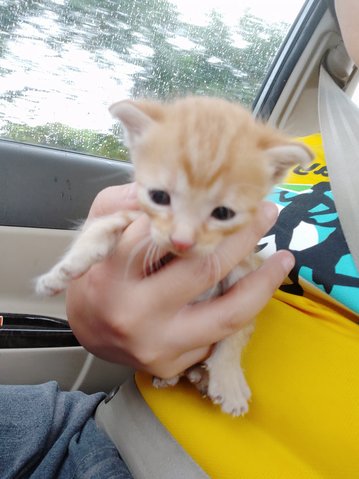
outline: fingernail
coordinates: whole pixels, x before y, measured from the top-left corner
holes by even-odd
[[[127,199],[136,199],[137,197],[137,187],[136,183],[132,182],[134,183],[129,183],[127,186]]]
[[[288,251],[283,250],[278,252],[281,256],[281,261],[282,265],[286,271],[290,272],[293,268],[295,265],[295,259],[293,255]]]
[[[276,205],[274,203],[265,201],[267,202],[263,202],[262,206],[262,210],[265,216],[268,220],[268,221],[273,222],[277,219],[278,215],[278,209]]]

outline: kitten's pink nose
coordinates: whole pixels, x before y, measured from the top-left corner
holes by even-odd
[[[188,241],[183,241],[174,239],[176,238],[171,238],[171,242],[177,252],[182,253],[187,251],[194,246],[194,242]]]

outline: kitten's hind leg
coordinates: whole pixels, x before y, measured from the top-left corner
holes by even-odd
[[[206,364],[204,363],[200,363],[187,369],[185,373],[189,381],[196,387],[203,397],[206,397],[208,393],[209,375]]]
[[[135,220],[140,214],[138,211],[130,211],[126,212],[119,212],[111,215],[100,217],[86,223],[83,229],[68,251],[58,263],[47,273],[37,278],[35,287],[37,294],[44,296],[49,296],[57,294],[64,290],[70,281],[79,277],[89,270],[92,265],[103,260],[111,254],[117,242],[119,236],[129,224]]]
[[[208,389],[208,395],[214,403],[220,405],[223,412],[236,416],[244,415],[248,410],[248,402],[251,396],[251,392],[246,380],[240,364],[241,354],[243,349],[246,345],[254,328],[254,322],[243,328],[233,335],[217,343],[210,357],[205,361],[208,371],[209,376]]]
[[[179,381],[182,374],[177,375],[170,378],[166,379],[162,379],[158,377],[153,377],[152,382],[153,387],[157,389],[161,389],[166,388],[170,386],[175,386]]]

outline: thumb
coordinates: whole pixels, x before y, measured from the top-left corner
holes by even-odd
[[[139,209],[139,206],[137,196],[137,187],[136,183],[129,183],[123,185],[113,186],[106,188],[98,193],[90,209],[89,218],[92,218],[102,216],[109,215],[118,211]]]
[[[191,306],[190,310],[181,316],[181,327],[184,332],[182,336],[187,338],[187,349],[195,349],[215,343],[234,333],[251,320],[262,310],[293,267],[295,259],[289,251],[279,251],[266,260],[261,267],[241,279],[228,291],[224,295],[202,303],[197,303]]]

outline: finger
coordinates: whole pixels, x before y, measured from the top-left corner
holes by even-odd
[[[107,215],[123,210],[130,209],[138,209],[137,190],[136,183],[129,183],[127,184],[109,187],[99,192],[90,208],[89,217],[95,217]]]
[[[150,229],[150,220],[146,214],[143,214],[131,224],[126,229],[119,238],[118,244],[109,261],[112,263],[112,268],[119,272],[126,272],[126,278],[143,279],[143,277],[152,273],[163,257],[167,252],[156,245],[151,238]]]
[[[150,235],[150,223],[147,215],[143,214],[126,229],[120,238],[115,252],[114,253],[111,258],[114,268],[120,272],[125,270],[131,277],[138,278],[142,278],[145,270],[145,259],[148,252],[151,248],[152,242]]]
[[[149,368],[151,373],[155,375],[164,379],[173,377],[180,373],[181,373],[193,365],[201,362],[208,357],[212,346],[205,346],[193,350],[187,351],[180,355],[172,361],[164,361],[154,367]]]
[[[213,286],[217,282],[222,279],[244,258],[254,249],[259,240],[269,229],[274,223],[277,217],[278,211],[276,206],[271,203],[264,202],[258,210],[252,222],[237,233],[224,239],[216,251],[216,268],[211,267],[211,262],[205,262],[203,257],[186,257],[176,259],[147,280],[152,282],[152,287],[157,291],[166,291],[166,296],[168,299],[168,307],[176,310],[184,304],[192,301],[202,293]],[[166,307],[166,303],[164,299],[164,307]]]
[[[144,271],[146,270],[145,263],[153,262],[157,262],[166,252],[156,246],[151,239],[149,218],[144,213],[143,216],[129,225],[119,239],[118,245],[114,254],[111,259],[115,268],[124,268],[124,257],[126,261],[125,269],[128,271],[130,267],[134,277],[143,276]],[[119,211],[129,209],[138,209],[137,192],[137,187],[135,183],[122,185],[107,188],[99,193],[92,206],[88,218],[106,215]]]
[[[263,309],[290,271],[294,265],[294,259],[290,252],[281,251],[276,253],[265,262],[261,267],[240,280],[224,295],[204,303],[198,303],[187,307],[177,323],[173,325],[172,335],[184,341],[182,346],[188,350],[195,349],[213,344],[233,333],[249,322]]]

